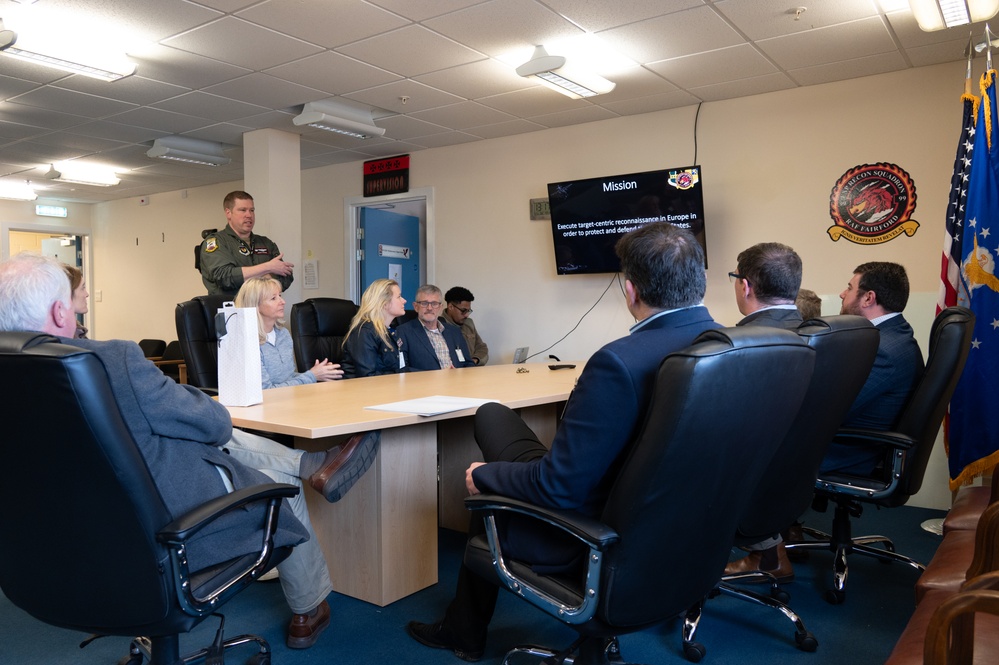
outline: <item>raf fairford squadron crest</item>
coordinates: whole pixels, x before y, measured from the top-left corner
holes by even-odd
[[[827,230],[833,241],[838,241],[841,236],[857,244],[880,244],[903,234],[912,237],[920,225],[910,217],[916,208],[916,189],[909,174],[894,164],[880,163],[861,165],[847,171],[833,187],[830,198],[830,214],[835,224]]]
[[[695,186],[699,180],[699,170],[696,168],[682,170],[670,171],[669,174],[668,183],[675,188],[682,190],[686,190]]]

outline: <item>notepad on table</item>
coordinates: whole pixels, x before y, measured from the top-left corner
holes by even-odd
[[[425,416],[432,416],[472,408],[476,408],[484,403],[498,401],[491,399],[485,399],[437,395],[427,397],[364,407],[368,409]]]

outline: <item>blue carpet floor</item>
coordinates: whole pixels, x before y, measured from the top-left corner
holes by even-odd
[[[913,610],[913,585],[919,574],[914,569],[896,564],[887,565],[862,557],[851,557],[846,603],[831,607],[821,597],[830,581],[831,554],[822,551],[795,566],[796,581],[784,586],[791,595],[790,604],[820,643],[817,652],[807,654],[795,648],[791,623],[776,612],[728,597],[713,598],[706,606],[697,637],[706,647],[705,665],[736,663],[740,665],[798,663],[802,665],[883,664]],[[383,608],[334,594],[330,598],[334,622],[315,647],[304,651],[289,650],[283,643],[288,614],[278,583],[257,583],[225,607],[227,637],[251,631],[272,642],[274,665],[369,663],[456,665],[462,663],[449,652],[429,649],[412,641],[403,630],[410,619],[436,620],[451,597],[464,538],[458,533],[441,530],[439,584]],[[78,646],[85,635],[44,625],[14,607],[6,598],[0,595],[0,665],[112,665],[128,652],[128,639],[111,637],[100,639],[81,651]],[[501,593],[483,664],[498,665],[506,649],[514,644],[533,643],[563,646],[572,641],[574,633],[511,594]],[[924,520],[944,515],[941,511],[905,507],[889,510],[867,510],[854,524],[854,534],[882,533],[893,538],[898,551],[928,563],[941,538],[919,528]],[[680,651],[680,623],[676,621],[621,638],[623,656],[629,661],[645,663],[686,663]],[[182,652],[208,645],[214,636],[216,619],[209,619],[182,640]],[[828,531],[832,513],[806,515],[805,524]],[[228,654],[227,663],[241,663],[255,652],[249,647]]]

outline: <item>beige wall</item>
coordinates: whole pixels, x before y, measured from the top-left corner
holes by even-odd
[[[740,250],[757,242],[775,240],[794,245],[804,260],[804,285],[827,297],[825,313],[838,311],[838,295],[858,263],[871,260],[898,260],[909,269],[914,294],[906,311],[924,347],[936,293],[946,199],[958,131],[964,65],[955,63],[702,105],[697,130],[697,160],[703,168],[709,270],[707,304],[720,323],[732,324],[739,320],[727,274]],[[510,362],[514,348],[525,344],[539,352],[569,331],[611,282],[611,276],[556,276],[549,222],[528,220],[528,199],[546,196],[546,182],[688,165],[694,161],[694,106],[418,152],[411,156],[411,187],[433,187],[436,204],[436,282],[443,288],[462,283],[476,294],[474,318],[496,362]],[[239,182],[152,196],[147,207],[132,199],[94,206],[94,288],[103,290],[103,302],[95,305],[99,337],[174,339],[173,305],[204,290],[191,262],[201,229],[222,226],[221,198]],[[884,161],[897,164],[911,175],[917,187],[917,234],[872,247],[829,240],[829,191],[843,173],[856,165]],[[319,260],[321,285],[308,296],[344,296],[343,198],[361,194],[361,164],[351,163],[302,172],[302,256]],[[631,323],[615,281],[603,299],[570,336],[550,351],[564,360],[586,358],[603,343],[625,334]],[[926,484],[934,486],[926,505],[946,505],[945,472],[937,463]]]

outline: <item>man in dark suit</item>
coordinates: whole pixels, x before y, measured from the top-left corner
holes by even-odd
[[[402,349],[406,356],[406,366],[412,371],[418,371],[470,367],[475,365],[459,328],[439,318],[444,304],[444,298],[440,288],[427,283],[417,289],[414,304],[418,317],[399,326],[396,330],[396,334],[402,343]]]
[[[469,493],[492,492],[555,508],[571,509],[596,518],[600,513],[616,471],[641,426],[651,395],[657,370],[666,355],[689,346],[702,331],[719,327],[702,304],[706,282],[702,249],[692,234],[666,223],[652,223],[624,235],[616,246],[625,280],[626,305],[636,320],[630,335],[603,346],[588,361],[570,398],[550,449],[546,449],[523,421],[508,408],[491,402],[478,409],[475,419],[475,435],[486,463],[473,463],[465,473]],[[462,565],[455,596],[441,621],[431,624],[412,622],[406,628],[412,637],[426,646],[452,650],[460,658],[473,661],[483,656],[487,630],[499,589]],[[577,547],[544,545],[521,521],[509,520],[500,527],[504,549],[517,559],[552,570],[571,569],[579,556]],[[472,519],[471,533],[482,533],[482,519]]]
[[[902,314],[909,295],[909,284],[905,268],[897,263],[885,262],[868,262],[857,267],[847,287],[840,295],[842,300],[841,313],[865,316],[880,332],[880,341],[872,370],[846,417],[843,426],[888,431],[893,428],[924,367],[924,361],[911,327]],[[884,458],[884,446],[850,446],[834,443],[830,445],[819,472],[841,472],[869,475]]]
[[[782,244],[773,242],[757,244],[738,254],[736,271],[728,273],[734,284],[737,306],[744,317],[736,326],[756,325],[790,329],[795,329],[802,321],[795,302],[802,278],[802,261],[792,248]]]
[[[344,464],[341,445],[314,456],[286,454],[289,449],[273,441],[233,429],[227,408],[194,387],[176,384],[148,360],[135,342],[73,339],[75,324],[69,282],[60,264],[51,259],[25,252],[0,263],[0,331],[35,331],[66,338],[60,341],[94,352],[105,366],[117,404],[168,510],[174,518],[211,499],[237,489],[275,481],[302,486],[302,477],[311,478],[312,471],[334,480],[350,466]],[[291,555],[279,565],[281,587],[293,616],[287,631],[287,645],[292,648],[311,647],[330,622],[330,609],[326,599],[332,589],[326,562],[311,525],[305,498],[301,493],[283,505],[275,538],[276,546],[297,545]],[[233,511],[207,528],[187,550],[188,559],[194,571],[258,550],[264,507]],[[260,462],[253,469],[240,460]]]
[[[781,243],[769,242],[755,245],[738,254],[736,271],[728,274],[734,285],[737,306],[744,317],[736,326],[764,326],[795,330],[803,321],[795,303],[802,277],[802,260],[792,248]],[[790,581],[793,577],[793,568],[782,539],[779,535],[746,547],[750,554],[728,564],[725,570],[726,575],[762,570],[771,573],[780,581]]]

